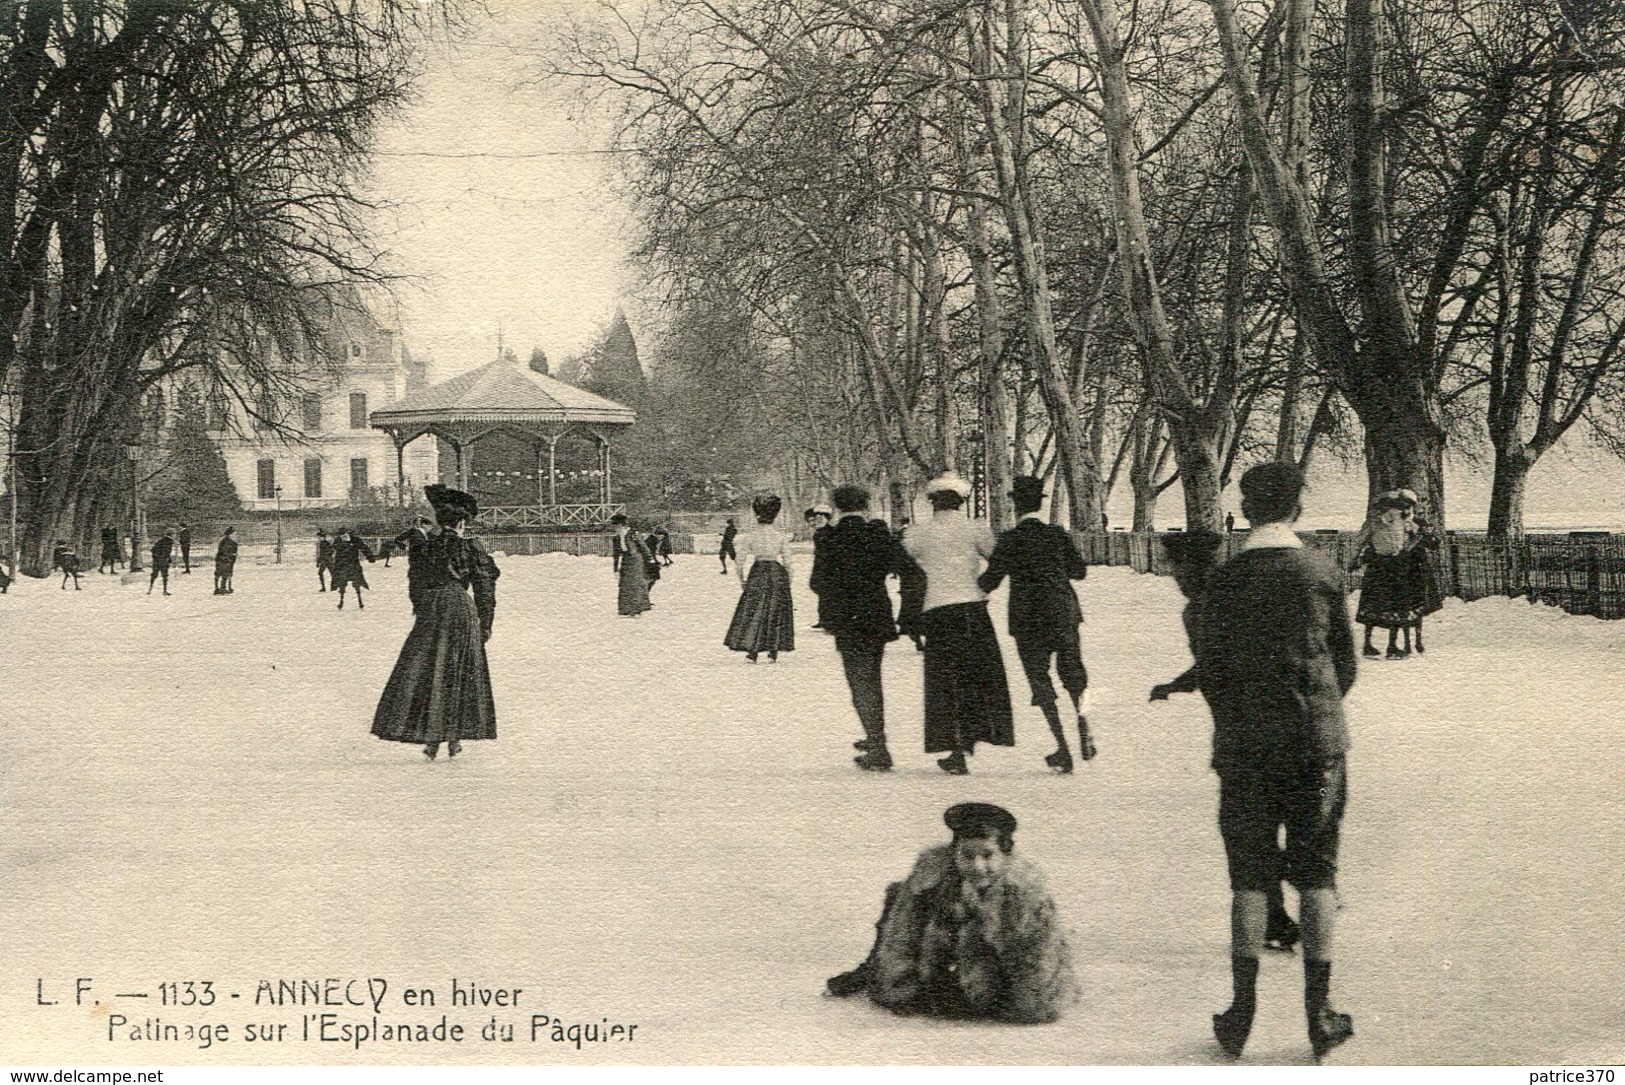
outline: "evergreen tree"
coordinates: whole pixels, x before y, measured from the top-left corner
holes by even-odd
[[[194,383],[186,382],[176,395],[174,424],[167,442],[168,456],[163,466],[147,486],[147,507],[156,521],[200,521],[233,515],[241,510],[241,501],[230,479],[223,456],[208,434],[205,401]]]
[[[529,368],[533,371],[543,375],[550,375],[550,368],[547,356],[541,346],[537,346],[532,349],[529,361]]]
[[[647,382],[639,359],[637,346],[623,310],[617,309],[610,326],[592,353],[585,387],[589,390],[635,409],[643,406],[647,398]]]

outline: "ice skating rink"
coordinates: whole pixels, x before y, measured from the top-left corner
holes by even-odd
[[[608,560],[552,556],[503,559],[492,661],[500,737],[447,764],[368,735],[373,707],[410,623],[402,566],[372,565],[367,609],[337,611],[306,558],[278,568],[246,553],[231,597],[213,597],[208,569],[177,578],[169,600],[91,573],[79,594],[26,578],[0,599],[3,830],[0,834],[0,1062],[27,1064],[438,1063],[1216,1063],[1208,1016],[1228,1003],[1228,890],[1216,826],[1207,711],[1196,696],[1148,705],[1145,691],[1188,665],[1172,582],[1097,568],[1081,588],[1098,757],[1069,778],[1048,774],[1040,758],[1052,748],[1007,641],[1019,746],[977,754],[969,777],[946,778],[920,749],[920,661],[906,642],[887,653],[886,688],[895,773],[863,775],[850,764],[858,731],[831,643],[816,631],[805,557],[796,571],[798,650],[776,665],[750,665],[720,644],[739,588],[709,557],[681,556],[655,588],[652,614],[619,620]],[[1449,606],[1430,626],[1426,658],[1365,663],[1349,704],[1353,736],[1333,1001],[1354,1016],[1358,1035],[1328,1060],[1343,1063],[1619,1063],[1625,1056],[1625,626],[1495,599]],[[1085,1001],[1067,1020],[1042,1028],[952,1024],[894,1017],[861,999],[822,998],[822,980],[863,958],[886,883],[907,873],[917,849],[946,839],[941,810],[968,798],[1004,803],[1022,820],[1016,844],[1047,871],[1071,932]],[[327,1042],[297,1036],[309,1014],[368,1024],[372,1006],[268,1005],[260,981],[387,979],[381,1023],[453,1021],[468,1027],[463,1043]],[[1245,1063],[1306,1063],[1299,957],[1269,954],[1260,977],[1260,1011]],[[633,1039],[582,1045],[529,1036],[533,1013],[572,1023],[637,1024]],[[516,1008],[450,1007],[451,981],[522,990]],[[163,1024],[230,1026],[225,1042],[126,1038],[153,1017]],[[163,983],[212,982],[214,1006],[162,1006]],[[287,1022],[283,1041],[246,1040],[245,1025]],[[516,1025],[514,1042],[479,1037],[491,1017]],[[405,988],[433,990],[434,1008],[404,1006]]]

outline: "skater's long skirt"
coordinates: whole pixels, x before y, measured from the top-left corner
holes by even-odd
[[[651,609],[649,583],[644,564],[634,550],[622,557],[618,585],[618,613],[623,616],[635,615]]]
[[[787,652],[794,650],[794,616],[789,577],[786,568],[778,561],[758,560],[753,564],[724,640],[726,647],[739,652]]]
[[[1418,619],[1438,612],[1443,607],[1443,594],[1434,563],[1434,552],[1427,547],[1418,545],[1410,549],[1411,563],[1409,580],[1411,609]]]
[[[1387,628],[1399,628],[1413,624],[1417,616],[1412,604],[1412,555],[1408,550],[1389,556],[1368,554],[1355,621],[1361,624]]]
[[[985,601],[935,607],[920,616],[925,645],[924,662],[925,746],[926,752],[971,751],[978,742],[1007,746],[1015,744],[1010,696],[1002,655]]]
[[[495,714],[489,670],[477,610],[469,591],[458,584],[425,591],[421,607],[378,705],[372,729],[374,736],[391,741],[418,743],[496,738]]]

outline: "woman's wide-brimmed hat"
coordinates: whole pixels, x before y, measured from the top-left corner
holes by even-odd
[[[425,496],[438,515],[449,512],[458,518],[471,521],[478,516],[478,505],[476,500],[471,494],[438,484],[432,484],[424,488]]]
[[[962,499],[970,498],[971,493],[971,484],[955,473],[947,472],[928,482],[924,491],[927,497],[939,493],[954,493]]]
[[[994,804],[976,802],[966,802],[949,807],[944,814],[944,822],[956,836],[991,829],[1004,834],[1013,833],[1017,827],[1017,818],[1007,810]]]

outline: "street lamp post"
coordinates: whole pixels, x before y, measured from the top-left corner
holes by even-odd
[[[275,547],[275,564],[281,564],[283,560],[283,541],[282,528],[280,516],[282,487],[278,485],[273,489],[276,502],[275,511],[276,538]]]
[[[125,445],[126,456],[129,462],[131,471],[131,551],[128,569],[132,572],[145,571],[141,556],[142,546],[142,517],[140,505],[139,470],[140,445],[133,441]]]

